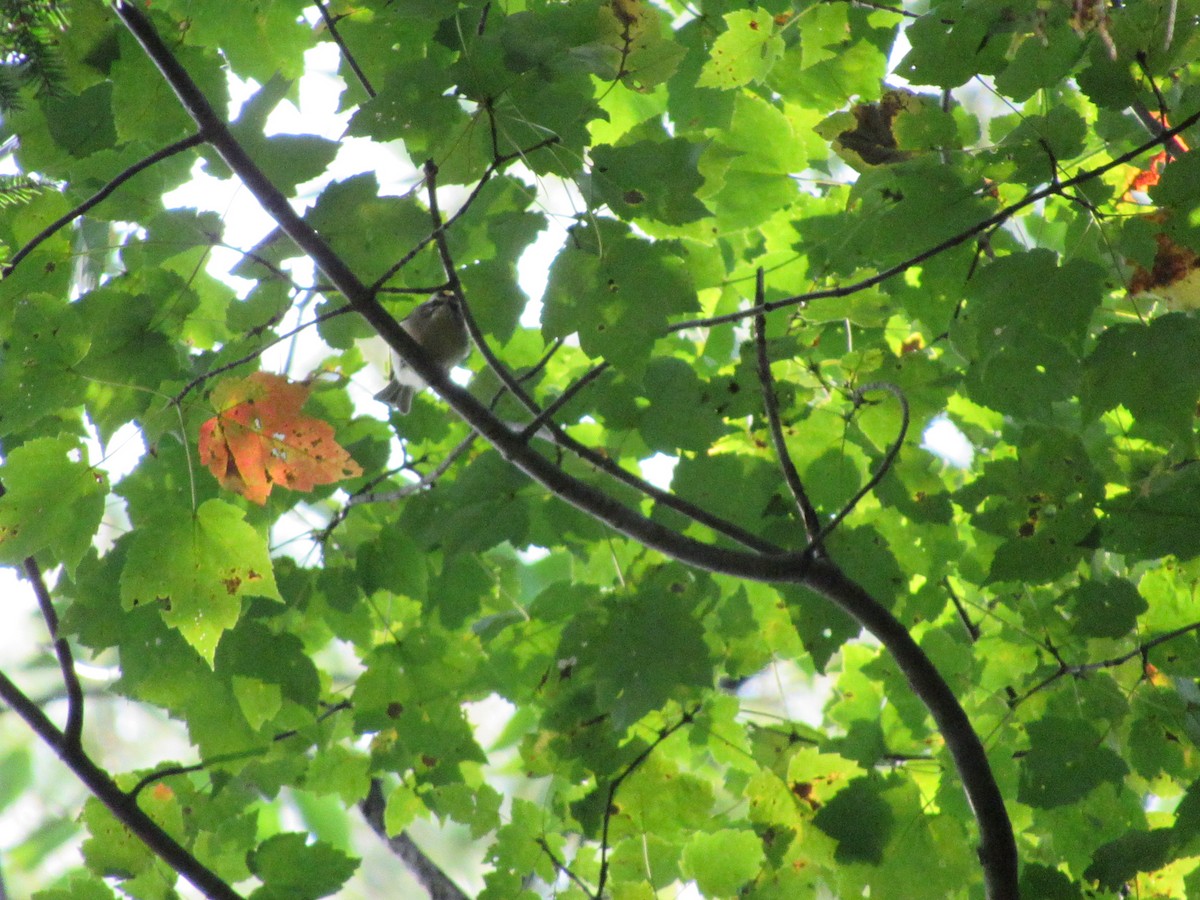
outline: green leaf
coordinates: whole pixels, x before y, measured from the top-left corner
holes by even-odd
[[[1130,582],[1121,580],[1107,583],[1092,581],[1085,582],[1065,597],[1065,606],[1071,615],[1076,632],[1090,636],[1115,638],[1123,636],[1134,628],[1138,617],[1148,609],[1148,605]]]
[[[752,831],[724,829],[716,832],[698,834],[689,841],[683,852],[682,863],[687,876],[694,879],[700,891],[709,896],[733,896],[757,874],[764,858],[762,842]]]
[[[681,138],[674,138],[663,141],[643,141],[616,147],[603,145],[592,148],[593,182],[601,199],[617,214],[634,218],[651,218],[668,224],[681,225],[705,217],[710,211],[694,196],[704,181],[696,167],[703,147]]]
[[[1196,401],[1200,396],[1200,371],[1191,363],[1200,353],[1200,322],[1182,314],[1169,314],[1145,324],[1122,323],[1107,329],[1101,336],[1094,351],[1085,360],[1082,390],[1083,412],[1091,419],[1120,404],[1133,413],[1136,427],[1153,436],[1165,436],[1180,440],[1191,440]]]
[[[304,834],[279,834],[265,840],[251,855],[249,860],[251,871],[265,883],[250,895],[255,900],[311,900],[332,895],[337,892],[358,866],[359,862],[321,842],[309,844]]]
[[[9,343],[0,372],[0,391],[6,399],[0,414],[0,434],[10,436],[24,433],[45,417],[59,410],[83,404],[84,385],[72,369],[87,354],[90,340],[78,317],[69,314],[62,305],[43,294],[29,294],[13,303],[11,324],[6,322],[5,332]]]
[[[687,688],[711,685],[712,670],[702,628],[693,611],[696,589],[690,577],[673,569],[666,569],[647,578],[639,590],[613,606],[604,632],[575,647],[566,633],[560,655],[576,654],[581,662],[595,667],[595,684],[600,704],[611,711],[615,727],[623,729],[636,722],[649,712],[662,706],[668,698],[687,696]],[[664,645],[673,647],[671,654],[661,653]]]
[[[681,258],[666,242],[651,243],[637,239],[603,219],[595,232],[576,229],[576,235],[553,262],[544,301],[543,332],[547,338],[578,334],[580,348],[592,358],[604,358],[617,367],[637,374],[645,367],[657,336],[664,332],[668,317],[696,309],[695,293]]]
[[[1094,860],[1084,873],[1085,877],[1100,884],[1104,888],[1115,891],[1142,872],[1153,872],[1171,861],[1172,835],[1170,830],[1164,828],[1146,832],[1132,831],[1098,849]]]
[[[89,547],[102,518],[107,484],[104,475],[86,463],[80,446],[72,439],[37,438],[12,450],[0,470],[0,483],[5,487],[0,502],[0,562],[15,566],[30,556],[46,552],[73,572]]]
[[[763,80],[784,52],[784,41],[778,34],[772,16],[764,9],[752,11],[736,11],[724,14],[726,29],[713,44],[710,58],[705,64],[696,83],[698,87],[713,87],[727,90]]]
[[[884,848],[889,841],[894,823],[891,807],[881,796],[886,783],[874,777],[861,777],[853,780],[829,800],[814,816],[813,825],[838,842],[835,858],[840,862],[877,864],[882,860]]]
[[[1200,554],[1200,472],[1194,464],[1182,468],[1152,476],[1135,492],[1115,497],[1104,504],[1106,516],[1102,524],[1104,545],[1118,552],[1126,552],[1152,558],[1173,555],[1187,560]]]
[[[153,603],[160,607],[164,622],[177,630],[211,665],[222,633],[238,623],[244,597],[266,597],[281,601],[265,541],[243,520],[244,512],[220,500],[207,500],[193,516],[170,508],[135,537],[121,579],[121,602],[126,610]]]
[[[1038,808],[1052,808],[1075,802],[1104,783],[1118,781],[1128,769],[1120,757],[1101,742],[1101,735],[1087,723],[1076,719],[1047,717],[1027,724],[1031,747],[1023,761],[1018,798],[1022,802]]]

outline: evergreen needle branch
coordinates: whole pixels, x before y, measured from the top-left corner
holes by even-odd
[[[936,256],[1004,223],[1018,212],[1055,195],[1065,196],[1064,192],[1100,177],[1112,170],[1128,163],[1159,146],[1167,145],[1178,135],[1200,121],[1199,110],[1172,128],[1164,129],[1142,144],[1102,165],[1083,171],[1072,177],[1033,191],[996,213],[927,249],[870,277],[851,283],[765,303],[731,313],[672,324],[667,331],[672,332],[739,321],[752,316],[821,299],[846,297],[880,284]]]
[[[703,542],[652,519],[591,484],[573,476],[534,449],[471,394],[454,383],[376,300],[375,296],[311,226],[301,218],[243,148],[137,6],[119,1],[114,8],[212,145],[257,200],[352,305],[416,373],[507,460],[554,495],[630,539],[687,565],[747,580],[803,584],[825,597],[875,636],[890,653],[937,724],[947,744],[978,823],[981,843],[980,856],[989,900],[1013,900],[1019,895],[1016,844],[1004,803],[981,741],[951,689],[906,629],[883,605],[829,560],[811,559],[806,552],[773,554],[732,549]]]
[[[405,831],[393,836],[389,835],[384,818],[386,803],[380,780],[376,778],[371,781],[367,797],[360,804],[360,810],[368,824],[376,834],[386,842],[391,852],[401,859],[416,879],[428,893],[431,900],[469,900],[469,898],[438,865],[425,854]]]
[[[820,525],[817,513],[806,492],[786,444],[780,419],[767,350],[766,329],[766,316],[761,314],[754,319],[758,378],[761,385],[765,412],[772,440],[782,473],[798,509],[808,542],[816,555],[823,555],[823,549],[817,541]],[[756,305],[761,306],[765,298],[765,275],[763,267],[759,267],[756,276]]]
[[[0,268],[0,277],[6,277],[12,274],[18,264],[42,243],[77,218],[85,214],[112,194],[116,189],[136,175],[156,163],[204,143],[206,139],[201,132],[187,138],[177,141],[130,166],[116,176],[89,198],[44,228],[15,253],[11,260]]]
[[[316,5],[326,27],[348,65],[369,97],[376,98],[376,93],[371,83],[352,53],[337,28],[337,20],[331,16],[324,0],[315,0]]]
[[[67,766],[116,818],[180,875],[210,900],[242,900],[241,895],[168,834],[138,806],[135,799],[121,790],[108,774],[98,767],[78,744],[71,745],[64,734],[45,715],[5,674],[0,673],[0,698],[18,714],[41,740],[52,748]]]

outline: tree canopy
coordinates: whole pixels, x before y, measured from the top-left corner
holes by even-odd
[[[32,794],[62,799],[9,842],[3,876],[41,900],[378,897],[417,883],[433,898],[1071,898],[1200,896],[1200,406],[1200,172],[1188,146],[1200,133],[1200,4],[1152,2],[742,0],[153,0],[4,0],[0,15],[0,562],[21,575],[4,612],[15,634],[35,616],[40,636],[7,649],[0,679],[0,811],[13,812]],[[470,358],[446,374],[397,323],[435,292],[451,297],[473,340]],[[199,173],[239,184],[276,226],[249,246],[226,217],[167,197]],[[299,104],[321,50],[336,52],[342,132],[278,128],[277,111]],[[372,401],[388,344],[429,384],[406,416]],[[345,165],[353,147],[402,161],[407,184]],[[154,730],[125,747],[130,716]],[[227,277],[209,264],[232,251],[238,260]]]

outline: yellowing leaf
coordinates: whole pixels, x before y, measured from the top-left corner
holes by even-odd
[[[731,12],[724,17],[727,28],[714,42],[710,58],[701,70],[696,86],[718,88],[727,90],[762,81],[783,54],[784,44],[771,14],[762,8],[758,10]]]
[[[121,576],[121,601],[126,610],[149,603],[159,603],[164,621],[175,628],[211,665],[221,634],[239,621],[243,597],[257,596],[280,600],[265,539],[243,520],[243,510],[216,499],[204,502],[194,516],[167,513],[137,531]]]
[[[259,504],[264,504],[275,484],[305,493],[317,486],[361,475],[362,469],[334,439],[333,428],[327,422],[300,414],[311,388],[307,383],[294,383],[271,373],[256,372],[244,379],[223,380],[210,395],[218,414],[201,426],[199,445],[200,459],[226,489],[234,491]]]

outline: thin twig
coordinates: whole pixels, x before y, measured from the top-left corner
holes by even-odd
[[[486,169],[475,186],[457,210],[442,222],[428,235],[420,240],[392,266],[370,285],[370,290],[374,293],[383,289],[383,285],[422,251],[426,247],[464,215],[478,198],[484,187],[497,172],[511,161],[523,158],[528,154],[552,145],[558,142],[557,136],[551,136],[525,149],[505,155],[496,156]]]
[[[777,399],[767,351],[765,314],[755,316],[755,336],[758,376],[762,391],[766,417],[779,465],[799,511],[807,540],[812,547],[814,555],[823,555],[823,549],[816,540],[820,527],[818,515],[806,492],[786,444],[780,419]],[[756,275],[756,305],[761,306],[765,299],[765,271],[760,265]]]
[[[565,862],[559,859],[549,846],[548,842],[543,838],[538,837],[535,842],[543,851],[557,870],[565,875],[572,881],[589,897],[596,898],[600,896],[598,892],[591,889],[577,876]]]
[[[374,89],[365,73],[361,68],[337,28],[336,21],[329,13],[324,0],[314,0],[325,24],[347,63],[370,98],[374,99],[377,95]]]
[[[446,237],[445,225],[442,220],[437,197],[437,180],[438,168],[432,160],[427,160],[424,167],[427,202],[431,219],[434,225],[433,235],[447,280],[449,290],[457,297],[463,319],[472,340],[487,364],[509,391],[535,416],[541,412],[539,405],[524,389],[520,382],[499,359],[491,349],[478,326],[466,301],[462,286]]]
[[[885,390],[893,394],[901,405],[902,421],[898,435],[886,453],[884,459],[869,479],[822,529],[804,552],[814,554],[828,536],[849,514],[866,495],[876,487],[892,466],[906,436],[909,425],[909,409],[907,399],[899,388],[887,382],[874,382],[857,389],[854,394],[855,405],[861,405],[865,392],[875,390]]]
[[[601,846],[601,859],[597,887],[594,895],[597,899],[603,896],[608,874],[609,833],[612,814],[615,809],[614,802],[616,794],[623,782],[637,770],[663,742],[683,727],[692,722],[701,707],[697,706],[690,711],[683,713],[679,721],[660,730],[655,740],[648,745],[622,772],[613,779],[609,786],[602,827]]]
[[[1055,671],[1009,703],[1010,709],[1014,709],[1039,692],[1060,679],[1067,676],[1079,677],[1089,672],[1120,666],[1139,656],[1145,665],[1148,661],[1148,652],[1157,646],[1194,631],[1200,630],[1200,622],[1195,622],[1158,636],[1139,645],[1132,650],[1120,655],[1096,662],[1071,665],[1066,663],[1053,648],[1049,648],[1058,662],[1058,667]]]
[[[456,446],[450,453],[432,472],[420,477],[418,481],[384,493],[374,494],[371,489],[401,469],[392,470],[374,478],[353,494],[325,527],[315,536],[318,543],[324,543],[333,531],[345,518],[353,506],[379,502],[393,502],[404,498],[432,485],[448,470],[453,461],[466,452],[478,436],[474,431]],[[562,345],[562,340],[558,338],[536,364],[519,377],[522,382],[535,376]],[[503,395],[507,393],[507,388],[502,386],[496,393],[489,405],[493,409]]]
[[[1180,125],[1166,129],[1146,142],[1103,165],[1083,171],[1069,179],[1029,193],[1024,197],[974,225],[903,261],[887,268],[872,276],[850,284],[789,297],[731,313],[672,324],[667,330],[672,333],[691,328],[709,327],[720,324],[734,322],[756,315],[821,299],[846,297],[882,283],[1006,221],[1022,209],[1055,195],[1062,195],[1065,190],[1087,183],[1161,145],[1165,145],[1176,136],[1200,121],[1200,110],[1187,117]]]
[[[567,389],[548,405],[528,424],[524,428],[521,433],[522,439],[529,440],[546,424],[552,420],[554,415],[581,391],[594,381],[611,366],[606,360],[596,365],[570,385]]]
[[[535,400],[524,389],[520,382],[493,353],[474,320],[464,298],[462,288],[441,220],[436,191],[437,168],[431,159],[425,163],[426,186],[431,218],[435,226],[433,233],[450,289],[460,300],[464,320],[473,341],[494,373],[533,416],[539,430],[543,426],[549,429],[555,442],[626,484],[693,519],[750,548],[770,553],[781,553],[780,548],[667,492],[657,488],[569,436],[555,423],[547,418]]]
[[[972,621],[966,609],[952,586],[948,577],[943,577],[942,583],[951,599],[972,643],[977,642],[981,635],[981,628]]]
[[[130,798],[136,799],[139,793],[147,787],[165,778],[205,770],[222,763],[246,759],[265,754],[270,749],[268,745],[240,751],[236,751],[215,756],[194,764],[166,766],[148,773],[139,780],[127,793]],[[331,705],[315,718],[317,722],[322,722],[336,713],[351,708],[350,701],[344,700]],[[299,733],[298,729],[291,729],[272,735],[271,743],[277,743],[295,736]]]
[[[439,462],[437,466],[427,474],[423,475],[416,481],[393,490],[377,494],[365,493],[357,493],[349,498],[344,507],[346,511],[355,506],[368,503],[393,502],[420,492],[433,484],[442,477],[455,461],[467,451],[478,437],[475,432],[471,432]]]
[[[0,269],[0,277],[6,277],[12,274],[18,264],[37,247],[75,219],[83,215],[111,195],[117,188],[142,171],[160,161],[204,143],[206,139],[202,132],[175,142],[128,167],[116,176],[89,198],[44,228],[13,255],[12,259]]]
[[[59,632],[59,621],[40,567],[33,557],[27,557],[23,565],[25,575],[31,584],[38,601],[39,607],[50,634],[65,686],[68,703],[67,721],[63,733],[67,749],[80,749],[83,724],[83,691],[74,664],[72,651],[67,640]]]
[[[351,306],[345,305],[321,314],[310,321],[301,324],[242,357],[199,375],[183,387],[177,395],[170,402],[177,405],[194,389],[216,376],[257,359],[268,349],[293,337],[302,331],[319,323],[354,311]]]

